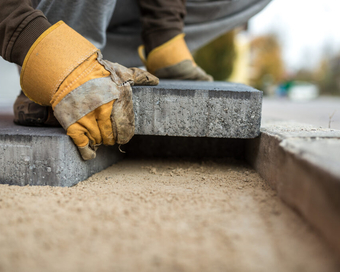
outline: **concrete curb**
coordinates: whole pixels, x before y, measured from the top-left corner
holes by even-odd
[[[247,141],[246,146],[246,159],[263,178],[277,191],[280,198],[290,206],[295,209],[321,233],[335,249],[340,257],[340,237],[339,233],[340,227],[340,131],[336,130],[315,128],[313,126],[290,122],[267,122],[262,128],[260,137]]]

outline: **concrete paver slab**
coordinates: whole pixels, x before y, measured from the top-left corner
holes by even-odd
[[[23,185],[39,185],[62,186],[71,186],[106,168],[119,160],[121,155],[116,146],[112,147],[99,148],[96,159],[89,161],[83,161],[71,139],[67,136],[62,128],[37,128],[18,126],[12,123],[13,116],[0,116],[0,184]]]
[[[262,92],[248,86],[241,84],[222,82],[206,82],[161,80],[159,86],[144,86],[134,87],[134,107],[136,115],[136,135],[160,135],[194,137],[237,138],[253,138],[259,135],[260,131],[262,98]]]

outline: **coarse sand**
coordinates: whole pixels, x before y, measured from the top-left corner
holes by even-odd
[[[340,271],[340,266],[333,252],[316,231],[311,228],[298,214],[287,207],[254,171],[247,166],[233,161],[147,160],[127,159],[99,173],[71,188],[45,187],[37,187],[0,186],[0,271],[50,272],[73,271],[219,271],[323,271]]]

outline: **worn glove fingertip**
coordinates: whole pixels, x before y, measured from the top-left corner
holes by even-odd
[[[150,73],[144,70],[137,68],[130,68],[130,69],[133,73],[133,77],[134,85],[158,85],[159,83],[159,78]]]
[[[145,76],[147,79],[146,85],[152,85],[154,86],[159,84],[159,78],[149,73],[146,75]]]
[[[87,145],[83,147],[79,147],[78,145],[78,149],[80,153],[80,154],[84,160],[90,160],[96,158],[96,152],[92,149],[91,148],[88,143]]]

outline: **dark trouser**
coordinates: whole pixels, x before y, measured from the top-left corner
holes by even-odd
[[[245,23],[253,16],[259,12],[271,2],[271,0],[222,0],[218,1],[200,0],[186,0],[186,15],[184,21],[184,29],[182,29],[182,21],[178,19],[181,15],[176,17],[173,10],[170,12],[174,15],[167,15],[173,19],[157,18],[153,18],[151,12],[148,16],[144,14],[142,19],[143,25],[143,29],[140,23],[140,16],[136,0],[118,0],[106,35],[107,41],[105,46],[102,50],[105,58],[115,61],[127,66],[135,66],[142,65],[139,59],[136,49],[143,42],[141,38],[141,31],[146,36],[142,38],[152,48],[159,45],[176,34],[182,32],[186,33],[186,41],[190,50],[195,50],[208,43],[219,36]],[[162,0],[156,2],[173,2],[168,0]],[[183,1],[176,0],[175,2],[179,5]],[[164,35],[159,34],[163,31]],[[167,35],[166,29],[169,30]]]

